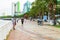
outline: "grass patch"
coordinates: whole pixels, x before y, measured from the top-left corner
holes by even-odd
[[[60,28],[60,25],[55,25],[55,27]]]
[[[53,26],[57,28],[60,28],[60,25],[47,25],[49,26]]]

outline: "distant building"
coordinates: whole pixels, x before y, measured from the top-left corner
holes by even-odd
[[[29,12],[30,11],[31,3],[28,1],[24,4],[23,13]]]
[[[12,3],[12,9],[13,17],[15,15],[16,16],[20,15],[20,2],[19,1],[15,3]]]

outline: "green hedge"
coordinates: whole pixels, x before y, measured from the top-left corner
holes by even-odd
[[[13,16],[0,16],[0,18],[13,18],[13,17]],[[14,16],[15,17],[18,18],[25,16],[24,15],[23,13],[22,15]]]
[[[0,18],[12,18],[12,16],[0,16]]]

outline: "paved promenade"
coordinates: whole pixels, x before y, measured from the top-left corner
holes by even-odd
[[[60,29],[56,28],[52,26],[42,25],[41,26],[36,23],[38,22],[33,21],[25,20],[24,25],[22,26],[20,21],[18,22],[16,26],[16,30],[14,30],[11,32],[9,38],[8,36],[8,40],[60,40]]]

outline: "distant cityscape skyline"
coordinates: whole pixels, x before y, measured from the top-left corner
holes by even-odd
[[[24,3],[26,3],[27,0],[4,0],[0,0],[0,6],[1,4],[0,9],[0,16],[7,15],[12,15],[12,3],[15,3],[19,1],[20,3],[20,9],[22,13],[23,9]],[[28,0],[28,1],[32,3],[34,0]]]

